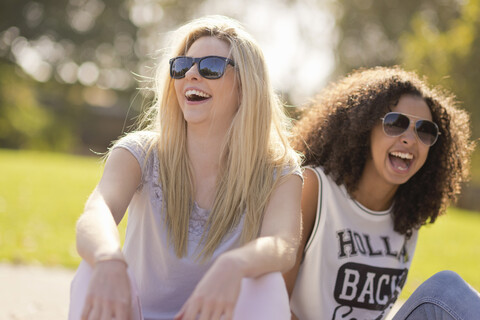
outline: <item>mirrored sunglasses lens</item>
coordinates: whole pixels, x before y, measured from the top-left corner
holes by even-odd
[[[416,131],[418,136],[421,141],[427,145],[431,145],[430,146],[434,144],[437,138],[438,134],[438,130],[436,126],[433,122],[426,120],[418,120],[416,123]]]
[[[387,135],[392,136],[398,136],[400,135],[408,129],[410,123],[409,118],[404,115],[397,113],[389,113],[384,117],[383,124],[384,131]]]
[[[192,67],[193,63],[192,59],[185,57],[179,57],[181,58],[176,58],[173,62],[171,68],[171,74],[174,79],[176,79],[183,78],[188,70]]]
[[[199,68],[199,73],[204,77],[210,79],[215,79],[220,78],[223,74],[226,67],[226,61],[223,59],[215,57],[210,57],[203,59],[200,61]]]

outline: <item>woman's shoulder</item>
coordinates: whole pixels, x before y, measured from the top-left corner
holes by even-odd
[[[288,176],[292,175],[300,177],[303,182],[303,168],[299,166],[295,165],[288,164],[282,167],[276,167],[274,170],[273,174],[276,179],[278,171],[280,173],[280,177],[278,178],[285,178]]]
[[[152,131],[137,131],[128,133],[119,139],[115,142],[112,148],[122,147],[127,149],[136,153],[145,153],[154,145],[157,140],[158,134]]]
[[[315,188],[315,192],[319,192],[319,194],[323,194],[327,193],[329,194],[334,191],[337,193],[343,194],[349,198],[345,193],[343,185],[340,185],[336,183],[334,178],[330,174],[325,171],[324,167],[320,166],[304,166],[304,178],[305,180],[309,179],[311,183],[309,184]]]
[[[151,162],[150,158],[156,154],[154,147],[158,137],[158,133],[150,131],[137,131],[128,133],[115,142],[111,150],[118,148],[122,148],[127,150],[136,158],[142,168],[147,162]]]
[[[321,166],[306,166],[302,169],[304,170],[304,175],[309,174],[307,175],[313,176],[313,175],[317,177],[319,181],[320,180],[323,181],[327,179],[329,177],[325,172],[324,168]]]

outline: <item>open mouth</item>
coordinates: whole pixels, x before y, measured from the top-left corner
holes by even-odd
[[[413,159],[413,155],[411,153],[397,152],[391,152],[390,154],[389,152],[389,157],[390,161],[394,168],[403,171],[407,170],[410,166]]]
[[[205,100],[211,98],[211,95],[208,94],[204,92],[197,90],[188,90],[185,92],[185,96],[188,101],[196,102]]]

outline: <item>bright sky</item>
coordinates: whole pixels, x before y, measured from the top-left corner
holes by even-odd
[[[264,52],[275,89],[290,92],[293,104],[302,104],[326,85],[327,78],[334,69],[334,57],[333,50],[335,38],[334,17],[315,0],[292,1],[287,6],[283,1],[267,0],[208,0],[205,5],[201,14],[223,14],[239,20],[258,42]],[[215,8],[214,12],[210,8]]]

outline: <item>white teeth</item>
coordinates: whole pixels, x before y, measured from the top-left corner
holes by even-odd
[[[404,159],[413,159],[413,155],[410,153],[395,152],[391,152],[390,154],[396,157],[398,157]]]
[[[195,95],[198,96],[206,98],[210,98],[212,96],[204,92],[196,90],[188,90],[185,92],[185,96],[188,98],[189,98]]]

